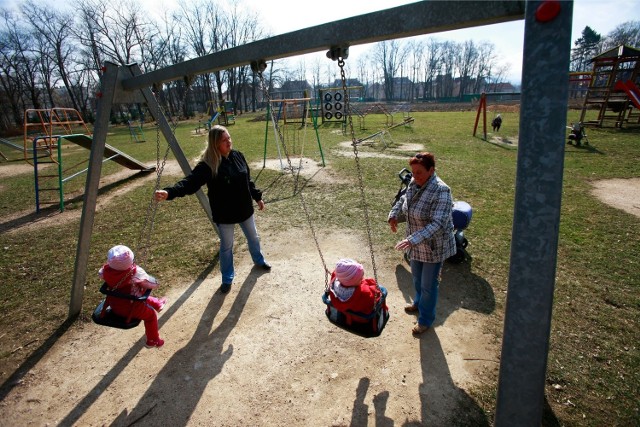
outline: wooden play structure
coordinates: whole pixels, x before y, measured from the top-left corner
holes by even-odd
[[[626,123],[640,123],[640,50],[627,46],[621,45],[592,58],[593,69],[586,93],[584,98],[584,102],[579,122],[586,126],[609,127],[621,128]],[[598,115],[593,117],[595,111]]]

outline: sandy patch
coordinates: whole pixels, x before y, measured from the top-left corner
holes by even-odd
[[[631,178],[629,179],[613,179],[596,181],[592,183],[593,187],[592,194],[603,202],[640,218],[640,178]]]
[[[307,228],[293,227],[285,232],[271,232],[267,212],[260,212],[259,225],[266,255],[274,268],[269,272],[253,269],[245,244],[238,244],[236,258],[236,279],[229,294],[218,293],[221,278],[217,264],[205,265],[200,278],[185,278],[169,291],[170,302],[160,316],[160,332],[166,343],[162,349],[145,349],[143,326],[127,331],[105,328],[89,322],[79,323],[58,338],[47,351],[4,396],[0,409],[2,425],[156,426],[161,425],[222,426],[310,426],[421,425],[448,426],[482,413],[478,405],[465,390],[486,375],[496,376],[498,350],[492,338],[483,332],[484,318],[494,309],[490,287],[464,265],[447,266],[443,273],[437,324],[419,340],[409,333],[415,318],[401,309],[411,296],[411,275],[400,254],[387,247],[390,256],[378,255],[378,280],[390,291],[387,301],[392,315],[381,337],[366,339],[342,330],[327,321],[321,297],[325,283],[318,255]],[[371,276],[365,236],[339,230],[324,230],[320,235],[320,245],[329,264],[346,255],[361,260]]]

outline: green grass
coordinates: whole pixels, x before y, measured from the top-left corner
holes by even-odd
[[[638,344],[640,337],[637,320],[640,312],[640,221],[635,217],[600,201],[591,194],[591,182],[602,179],[638,177],[640,155],[640,127],[628,129],[588,129],[589,147],[566,146],[563,194],[551,342],[548,363],[546,397],[557,419],[564,425],[638,425],[638,391],[640,387]],[[451,186],[455,198],[467,201],[473,206],[473,220],[468,232],[473,271],[492,286],[496,307],[489,317],[488,329],[500,340],[507,286],[516,171],[517,147],[487,142],[472,136],[475,112],[469,111],[443,113],[414,113],[414,125],[391,130],[391,147],[385,153],[410,156],[414,149],[398,150],[402,144],[422,144],[436,154],[439,175]],[[11,350],[28,337],[45,339],[63,322],[67,314],[77,240],[79,219],[68,223],[55,223],[34,229],[4,230],[0,235],[1,304],[3,315],[0,319],[0,361],[3,381],[11,374],[15,356]],[[169,209],[158,209],[152,247],[145,268],[163,278],[170,276],[197,277],[218,251],[210,224],[202,213],[196,198],[186,198]],[[336,154],[340,143],[350,140],[337,124],[324,124],[319,130],[324,155],[339,180],[333,184],[300,178],[314,227],[318,230],[338,228],[363,232],[357,173],[353,160]],[[130,243],[138,238],[153,185],[151,181],[116,198],[96,213],[89,258],[88,289],[98,289],[97,272],[109,247],[116,243]],[[372,227],[372,237],[378,255],[390,248],[398,237],[388,232],[385,218],[400,183],[396,173],[407,166],[407,158],[363,157],[361,161]],[[268,204],[261,228],[275,231],[293,226],[306,227],[299,200],[293,193],[293,179],[274,170],[257,168],[251,171]],[[34,212],[34,194],[32,173],[3,176],[0,217]],[[243,152],[250,162],[261,162],[264,151],[265,121],[254,121],[255,115],[245,114],[230,128],[235,148]],[[132,143],[126,127],[112,127],[107,143],[144,162],[155,163],[156,131],[149,124],[145,130],[146,143]],[[192,137],[196,125],[192,122],[179,125],[176,135],[188,159],[195,159],[203,148],[204,136]],[[495,381],[472,391],[472,395],[488,413],[495,407]],[[517,141],[518,114],[503,112],[504,124],[499,135],[504,139]],[[384,122],[383,115],[368,115],[363,131],[354,120],[357,139],[376,132]],[[66,194],[79,195],[70,209],[81,209],[85,174],[66,184]],[[313,131],[308,131],[304,156],[322,162]],[[86,291],[81,319],[86,321],[100,294]],[[88,157],[86,150],[66,147],[64,162],[70,164]],[[272,129],[268,130],[267,157],[277,158]],[[109,161],[103,165],[103,177],[121,170],[120,166]],[[382,152],[380,147],[361,146],[360,152]],[[299,152],[300,144],[293,143],[288,147],[294,157]],[[578,112],[569,111],[568,122],[577,120]],[[162,185],[172,184],[176,177],[163,177]],[[2,161],[0,168],[17,164]],[[99,196],[121,187],[116,185]]]

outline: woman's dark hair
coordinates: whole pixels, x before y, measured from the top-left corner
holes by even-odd
[[[409,160],[409,165],[420,164],[428,170],[433,167],[435,168],[435,159],[434,155],[428,152],[423,152],[417,154]]]

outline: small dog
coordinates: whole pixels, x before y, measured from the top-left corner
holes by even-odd
[[[499,114],[492,120],[491,124],[493,128],[494,133],[495,132],[499,131],[500,128],[502,123],[502,119],[500,114]]]

